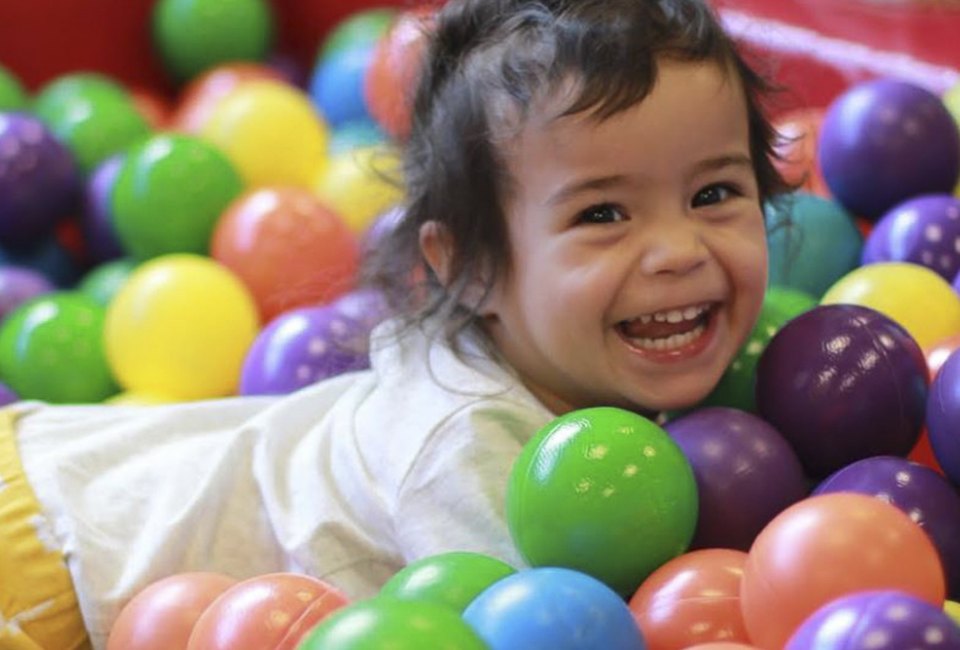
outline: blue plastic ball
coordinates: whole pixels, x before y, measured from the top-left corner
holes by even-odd
[[[481,593],[464,611],[463,618],[493,650],[597,650],[642,650],[646,647],[642,634],[626,604],[619,595],[601,582],[583,573],[563,568],[535,568],[522,571],[502,579]]]

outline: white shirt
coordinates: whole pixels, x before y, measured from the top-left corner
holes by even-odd
[[[24,467],[52,527],[40,536],[64,552],[94,648],[104,648],[113,619],[128,600],[151,582],[178,572],[206,570],[243,578],[279,571],[303,572],[330,581],[352,598],[372,597],[386,580],[411,560],[456,549],[487,553],[518,567],[523,564],[509,537],[504,514],[508,475],[525,442],[553,417],[510,373],[469,345],[462,361],[439,338],[431,339],[414,327],[397,343],[389,323],[376,331],[371,370],[336,377],[284,397],[249,397],[151,407],[60,406],[25,403],[17,434]]]

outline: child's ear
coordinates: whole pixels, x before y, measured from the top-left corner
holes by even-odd
[[[453,254],[452,243],[448,231],[437,221],[431,220],[422,224],[419,231],[419,242],[421,251],[427,263],[442,285],[446,287],[449,283],[449,277]]]
[[[439,223],[435,221],[428,221],[420,226],[419,237],[420,249],[427,263],[440,282],[442,286],[449,288],[450,284],[454,279],[450,277],[453,254],[453,243],[448,231]],[[467,284],[459,297],[460,304],[485,316],[490,307],[490,299],[482,278],[477,278]]]

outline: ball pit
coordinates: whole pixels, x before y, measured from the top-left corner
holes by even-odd
[[[147,131],[140,131],[139,122],[128,109],[131,104],[151,128],[164,128],[163,103],[173,97],[176,90],[177,112],[171,127],[196,136],[207,128],[211,115],[217,115],[218,105],[242,84],[251,80],[266,80],[279,84],[282,79],[297,79],[310,62],[327,63],[327,93],[313,93],[311,100],[328,121],[321,128],[327,128],[325,161],[315,165],[316,156],[305,156],[310,162],[301,169],[292,167],[288,171],[292,175],[283,177],[285,181],[291,179],[305,191],[317,194],[332,210],[344,212],[344,218],[357,238],[368,234],[375,220],[385,209],[397,202],[402,196],[387,184],[378,189],[376,176],[361,173],[370,166],[361,163],[375,151],[383,151],[372,147],[385,139],[383,131],[368,120],[368,114],[360,114],[360,109],[367,110],[367,97],[358,98],[358,85],[361,80],[370,82],[366,84],[366,92],[370,95],[370,103],[379,107],[375,110],[386,129],[395,136],[402,136],[408,127],[408,117],[403,90],[410,87],[409,81],[401,81],[409,74],[410,60],[416,57],[421,38],[415,32],[410,40],[405,40],[399,27],[393,30],[393,43],[381,43],[381,47],[375,52],[372,47],[378,43],[372,35],[382,36],[397,16],[401,15],[401,22],[411,20],[411,13],[400,14],[400,10],[410,10],[409,3],[396,10],[378,9],[370,12],[369,23],[363,26],[366,16],[358,14],[355,29],[353,32],[345,22],[343,30],[327,30],[334,25],[334,18],[373,5],[369,0],[357,0],[349,3],[304,2],[303,0],[274,0],[269,3],[270,10],[275,14],[284,51],[268,54],[264,47],[249,55],[260,62],[237,63],[232,61],[212,68],[207,67],[221,62],[215,58],[223,50],[210,40],[203,47],[192,46],[193,51],[185,54],[192,60],[171,66],[174,76],[185,79],[196,70],[206,69],[210,79],[234,75],[219,94],[207,88],[203,100],[195,97],[196,106],[188,107],[184,87],[162,86],[162,92],[154,92],[155,88],[122,87],[124,98],[115,104],[124,118],[115,118],[118,124],[137,124],[136,131],[146,137]],[[205,239],[205,244],[191,244],[188,248],[180,245],[165,249],[163,245],[156,246],[177,229],[166,220],[179,213],[179,208],[158,208],[147,216],[141,216],[143,228],[148,221],[166,222],[152,233],[141,236],[142,244],[131,244],[130,241],[121,242],[118,233],[113,229],[113,215],[108,199],[116,179],[110,180],[98,176],[99,171],[110,166],[115,170],[119,169],[119,157],[104,157],[110,151],[110,156],[117,156],[114,146],[108,142],[114,133],[104,133],[98,125],[104,124],[96,107],[97,119],[76,125],[61,116],[68,111],[55,103],[61,99],[47,101],[54,105],[47,109],[50,126],[47,127],[63,148],[72,148],[80,161],[80,169],[75,172],[86,172],[87,204],[77,215],[83,236],[80,247],[70,242],[61,227],[66,223],[62,220],[70,212],[77,212],[74,206],[65,204],[51,211],[39,234],[25,238],[31,239],[31,246],[21,246],[17,241],[7,250],[0,233],[0,245],[4,245],[4,250],[0,250],[0,261],[30,265],[29,272],[42,273],[47,277],[43,285],[30,290],[42,295],[54,289],[54,285],[75,287],[107,308],[130,277],[136,262],[126,255],[136,255],[140,260],[183,250],[206,255],[209,251],[216,258],[212,235],[214,225],[224,225],[223,211],[199,220],[207,228],[207,237],[193,236],[194,243]],[[392,642],[398,648],[440,647],[459,644],[459,648],[483,647],[472,632],[453,618],[437,613],[430,606],[403,609],[388,597],[358,604],[356,609],[342,619],[333,632],[329,627],[310,640],[305,640],[299,650],[357,650],[359,647],[375,647],[377,644]],[[818,147],[824,149],[828,164],[835,164],[831,176],[835,186],[848,190],[862,180],[860,187],[874,190],[874,196],[856,198],[870,201],[877,199],[877,187],[886,192],[903,185],[909,180],[924,174],[930,179],[938,173],[932,169],[928,174],[915,173],[908,162],[910,142],[906,140],[893,142],[893,145],[905,147],[894,151],[891,147],[879,155],[857,154],[869,157],[870,164],[861,165],[858,169],[852,165],[843,169],[848,175],[846,179],[837,171],[836,149],[831,149],[829,140],[823,146],[818,135],[826,113],[821,108],[807,113],[795,113],[778,120],[788,136],[793,132],[813,134],[800,141],[792,151],[799,155],[782,167],[792,181],[802,183],[803,189],[826,199],[830,193],[819,167]],[[871,276],[870,282],[876,281],[875,293],[870,295],[863,304],[870,307],[879,308],[899,322],[901,320],[927,356],[927,365],[932,377],[957,345],[950,342],[957,336],[956,331],[944,334],[953,325],[945,326],[937,319],[952,313],[951,294],[941,291],[939,286],[936,291],[928,291],[928,284],[888,284],[881,280],[882,270],[870,269],[866,273]],[[909,239],[928,231],[919,218],[910,228],[901,224],[897,227],[886,227],[886,216],[910,203],[893,204],[887,212],[874,214],[872,209],[861,212],[850,208],[858,217],[867,216],[879,222],[867,241],[874,244],[869,253],[865,250],[862,262],[906,261],[931,267],[948,283],[954,280],[956,260],[951,259],[949,265],[944,260],[949,253],[950,237],[941,237],[940,242],[945,248],[936,250],[918,247],[916,241]],[[789,317],[780,311],[775,318],[776,309],[771,304],[768,319],[767,303],[764,312],[741,356],[723,379],[714,397],[721,399],[720,404],[748,409],[760,410],[753,395],[757,364],[772,336],[789,321],[813,307],[810,296],[800,295],[800,301],[791,308]],[[281,369],[269,378],[264,359],[268,356],[264,351],[256,363],[255,343],[250,343],[254,335],[247,336],[245,364],[240,372],[233,356],[227,364],[232,370],[221,368],[225,385],[226,377],[231,372],[234,374],[232,388],[217,389],[217,394],[287,393],[323,377],[333,375],[343,370],[364,367],[366,361],[364,353],[354,356],[344,365],[333,364],[333,369],[311,369],[304,380],[295,376],[303,363],[290,362],[272,368]],[[803,254],[793,260],[801,262],[793,265],[781,264],[770,276],[782,284],[796,284],[796,276],[802,276],[802,283],[819,274],[821,278],[833,273],[833,280],[839,279],[835,269],[841,266],[854,270],[843,255],[836,254],[842,246],[855,240],[855,235],[845,222],[843,232],[824,237],[824,228],[811,228],[813,220],[798,219],[794,234],[802,230],[811,231],[803,236]],[[940,419],[938,430],[940,453],[951,468],[960,467],[960,451],[954,449],[955,444],[948,422],[954,421],[951,400],[952,376],[945,377],[936,390],[931,390],[928,398],[928,419]],[[263,188],[254,186],[266,181],[260,175],[268,166],[271,172],[287,162],[273,157],[277,148],[276,145],[252,146],[232,161],[235,171],[243,176],[243,185],[252,192]],[[302,307],[315,313],[332,313],[333,305],[320,305],[319,302],[327,300],[319,296],[312,296],[301,305],[287,304],[271,313],[258,302],[259,322],[251,320],[249,310],[241,309],[240,321],[249,325],[248,332],[260,333],[256,340],[266,339],[272,325],[259,330],[260,323],[267,324],[271,319],[277,325],[285,316],[294,316],[289,307]],[[200,393],[207,396],[209,393],[205,391],[186,393],[176,391],[158,395],[143,387],[133,387],[106,400],[113,403],[159,403],[193,398]],[[0,112],[8,108],[23,109],[29,100],[22,84],[13,76],[5,76],[0,68]],[[183,322],[185,327],[195,328],[194,334],[208,327],[211,332],[215,328],[201,317],[197,320],[187,319],[176,322],[171,314],[167,320],[155,321],[154,334],[169,339],[159,347],[172,343],[175,330],[174,323]],[[704,435],[703,438],[726,444],[731,463],[733,458],[743,460],[743,454],[748,451],[760,451],[749,447],[745,439],[738,439],[735,435],[724,435],[722,426],[713,428],[714,437]],[[859,413],[866,419],[872,416],[876,422],[886,423],[891,420],[883,409],[892,402],[881,395],[867,399],[868,391],[849,398],[849,401],[868,407],[877,414],[868,416],[866,411]],[[846,646],[813,645],[812,635],[795,647],[826,648],[843,647],[844,650],[854,650],[860,647],[856,643],[867,644],[864,635],[881,628],[873,623],[861,630],[860,637],[845,637]],[[290,273],[294,261],[293,257],[268,260],[268,255],[255,253],[251,263],[270,269],[280,267],[284,262],[290,262],[286,272],[287,280],[282,286],[288,288],[292,285],[297,289],[302,285],[291,281]],[[411,585],[411,575],[418,576],[417,570],[422,571],[427,567],[438,568],[429,562],[415,563],[406,574],[398,574],[393,588],[409,595],[417,589]],[[762,646],[749,645],[745,636],[742,644],[728,641],[689,646],[685,645],[686,650],[755,650]],[[146,6],[138,0],[126,0],[126,4],[117,8],[115,15],[107,11],[100,21],[118,24],[122,16],[139,10],[140,5]],[[205,185],[197,180],[191,172],[184,175],[188,180],[182,182],[171,182],[170,195],[192,191],[196,185]],[[233,300],[236,295],[225,289],[226,293],[220,293],[219,290],[206,294],[206,301],[218,305],[230,304],[236,308],[239,302]],[[553,630],[543,630],[544,636],[538,639],[524,637],[523,647],[538,647],[536,644],[553,642],[550,647],[556,648],[564,639],[548,636]],[[700,489],[700,518],[692,546],[700,545],[700,530],[709,523],[706,517],[709,507]],[[857,302],[860,298],[853,295],[855,292],[840,283],[830,300],[833,302]],[[292,62],[294,68],[303,64],[303,71],[291,75],[282,72],[283,63],[280,63],[290,51],[297,51],[300,60]],[[816,614],[805,623],[804,630],[822,629],[822,625],[836,625],[836,609],[827,623]],[[197,39],[193,24],[187,30],[182,24],[177,30],[167,29],[167,39],[171,42],[175,37]],[[271,390],[246,390],[244,383],[253,381],[248,378],[259,372],[259,382],[275,381]],[[831,405],[821,401],[813,408],[802,394],[796,411],[808,408],[812,414]],[[177,289],[195,297],[203,292],[193,281],[175,285]],[[338,72],[343,77],[329,73],[332,59],[338,55],[350,64]],[[150,103],[151,100],[160,107],[159,117],[145,118],[142,102]],[[726,520],[717,535],[732,535],[737,527],[734,516]],[[652,580],[659,572],[696,553],[682,555],[661,565],[644,583]],[[907,418],[913,418],[913,398],[916,387],[911,381],[903,380],[910,385],[906,400],[910,402]],[[515,615],[521,623],[537,611],[538,605],[527,604],[528,608]],[[243,29],[232,29],[233,45],[241,45],[250,34],[245,34]],[[836,559],[833,562],[823,560],[823,565],[812,565],[811,573],[821,568],[823,571],[837,571]],[[0,404],[18,397],[0,383]],[[783,388],[785,382],[780,383],[781,390],[777,408],[784,408],[783,403],[794,394]],[[75,40],[88,39],[96,32],[93,29],[76,29]],[[910,597],[888,591],[885,596],[893,604]],[[853,595],[850,599],[860,599],[863,603],[875,603],[878,595]],[[743,498],[742,511],[759,507],[754,498]],[[55,198],[48,185],[36,195],[51,202]],[[40,62],[51,59],[53,51],[43,52],[36,48],[35,57]],[[896,93],[890,93],[876,98],[879,106],[884,101],[886,106],[896,98]],[[455,607],[462,609],[467,606],[468,596],[449,597],[455,601]],[[361,69],[377,68],[376,75],[384,75],[376,79],[373,76],[367,79],[360,74]],[[77,393],[70,400],[100,401],[101,398]],[[832,478],[835,482],[842,473],[869,461],[860,461],[841,469]],[[872,133],[892,133],[898,124],[889,124],[885,131],[874,124]],[[135,65],[123,61],[124,55],[111,55],[119,68]],[[824,332],[820,342],[834,340],[843,332]],[[240,142],[241,136],[223,136],[223,143],[216,146],[225,148],[227,142]],[[901,115],[908,115],[916,108],[903,103],[897,109]],[[7,296],[3,293],[3,274],[10,267],[0,268],[0,302]],[[159,641],[168,648],[170,643],[180,643],[183,640],[169,641],[158,635],[150,643]],[[660,646],[653,635],[648,635],[646,646],[652,649]],[[771,249],[783,248],[787,245],[776,239],[777,235],[771,238]],[[216,0],[222,6],[243,4],[241,0]],[[30,88],[39,88],[41,85],[36,74],[31,74]],[[805,359],[809,362],[809,356],[793,350],[798,365]],[[743,539],[736,544],[741,548],[747,548],[750,534],[741,535]],[[898,483],[888,490],[891,495],[907,489]],[[368,627],[358,635],[348,639],[349,634],[355,634],[360,621]],[[916,515],[925,511],[919,504],[906,509]],[[776,478],[787,483],[793,483],[795,472],[786,472],[790,480],[780,476]],[[322,42],[317,36],[323,28],[332,38]],[[118,646],[141,650],[134,642],[124,641]],[[411,629],[411,622],[423,623],[428,631]],[[837,130],[827,125],[827,136],[840,138]],[[886,632],[891,639],[905,639],[899,631]],[[883,426],[872,432],[876,440],[884,436]],[[846,525],[846,519],[836,519],[836,528],[841,531]],[[168,45],[167,60],[171,61],[182,53],[173,53]],[[755,473],[737,477],[745,480],[746,478],[757,478],[757,466],[752,466]],[[10,296],[14,297],[19,305],[24,300],[12,288]],[[827,450],[834,441],[821,441],[817,446]],[[771,296],[777,290],[790,291],[790,287],[771,286]],[[214,0],[194,3],[195,7],[214,5]],[[936,365],[931,360],[931,353],[940,346]],[[351,95],[337,95],[330,89],[343,91],[349,87]],[[861,131],[861,145],[868,144],[867,131]],[[926,263],[924,252],[933,252],[933,263]],[[292,240],[278,245],[293,250],[295,243]],[[841,192],[849,204],[855,192]],[[461,578],[456,581],[456,587],[463,588],[468,581]],[[940,200],[945,205],[953,199],[941,193]],[[128,60],[144,64],[144,57],[130,57]],[[292,345],[284,349],[292,360],[294,358]],[[728,393],[730,376],[738,382]],[[572,606],[561,611],[573,619]],[[3,200],[3,179],[0,178],[0,206]],[[819,294],[829,287],[825,281],[820,282]],[[699,481],[696,462],[690,462],[695,476]],[[194,352],[194,360],[205,358],[205,353]],[[742,443],[739,455],[733,454],[736,443]],[[960,483],[960,469],[950,473]],[[33,12],[39,12],[44,0],[34,5]],[[931,607],[926,604],[919,608],[929,615]],[[594,647],[609,647],[594,638]],[[939,149],[927,149],[926,156],[933,156]],[[255,169],[262,159],[269,159],[258,171]],[[902,459],[886,459],[889,463],[905,463]],[[93,271],[83,276],[82,284],[75,285],[83,272]],[[944,629],[944,638],[950,639],[952,631]],[[415,18],[422,24],[423,16],[429,16],[429,11]],[[77,106],[93,106],[93,102],[71,104]],[[195,207],[199,201],[192,198],[188,207]],[[315,81],[319,76],[319,67],[313,68]],[[871,620],[872,613],[861,614],[861,618]],[[547,510],[548,514],[557,514],[559,507]],[[361,327],[356,331],[368,334],[369,328]],[[866,527],[862,535],[865,539],[871,537]],[[159,13],[161,4],[173,6],[174,2],[157,3]],[[227,326],[227,338],[231,338],[234,332]],[[73,48],[65,46],[59,50],[73,52]],[[241,280],[243,275],[233,268],[234,274]],[[47,90],[51,96],[56,86],[49,86]],[[213,365],[222,365],[222,360],[212,360]],[[854,434],[869,427],[854,428]],[[921,525],[929,523],[927,518],[921,518]],[[174,627],[165,628],[164,632],[174,632]],[[195,66],[190,73],[184,72],[189,66]],[[915,379],[912,365],[908,374]],[[926,102],[928,97],[914,92]],[[609,527],[609,523],[589,524]],[[249,76],[237,70],[250,70]],[[31,369],[39,376],[41,368]],[[361,56],[358,52],[362,48],[368,49]],[[897,453],[902,453],[902,445],[897,446]],[[673,592],[672,597],[681,595],[681,591]],[[725,601],[724,606],[731,606],[731,600]],[[918,647],[922,647],[922,640],[916,640]],[[345,53],[349,51],[354,58],[348,58]],[[143,343],[144,347],[151,347],[153,343]],[[177,380],[170,383],[183,387]],[[180,309],[191,309],[182,303]],[[258,2],[245,2],[250,7]],[[18,223],[17,228],[30,228]],[[509,637],[515,645],[517,637]],[[242,283],[251,292],[249,283]],[[0,367],[0,379],[5,378]],[[885,451],[895,453],[889,446]],[[920,481],[911,473],[915,483]],[[770,620],[775,622],[776,616],[771,615]],[[878,451],[872,446],[869,453]],[[235,198],[239,198],[240,190],[237,190]],[[821,476],[828,470],[821,468]],[[245,623],[237,623],[238,630]],[[258,370],[247,370],[258,365]],[[62,96],[64,102],[73,102]],[[17,184],[21,190],[26,184]],[[888,310],[886,301],[892,301]],[[206,34],[211,35],[209,24]],[[143,649],[156,647],[143,645]],[[259,3],[261,6],[267,6],[267,2]],[[768,297],[768,304],[775,300]],[[59,130],[62,137],[53,132]],[[954,292],[960,284],[954,284]],[[228,313],[225,316],[228,319],[233,317]],[[51,374],[45,378],[51,382]],[[283,388],[275,388],[283,382]],[[687,417],[698,415],[696,411]],[[762,413],[767,418],[769,411]],[[764,497],[771,497],[772,494],[764,494]],[[847,151],[843,155],[854,155]],[[0,221],[2,221],[2,210],[0,210]],[[239,385],[235,376],[239,374]],[[731,491],[735,486],[727,485]],[[363,180],[354,182],[355,177]],[[813,284],[805,289],[812,290]],[[698,619],[701,624],[706,618]],[[785,487],[778,482],[777,487]],[[814,239],[821,238],[817,244]],[[867,611],[867,604],[862,611]],[[251,184],[249,178],[255,179]]]

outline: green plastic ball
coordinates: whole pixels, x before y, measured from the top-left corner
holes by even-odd
[[[224,63],[240,61],[263,61],[266,57],[273,42],[274,20],[269,4],[263,0],[161,0],[154,5],[153,18],[153,38],[169,73],[180,81],[188,80],[208,69]]]
[[[0,65],[0,112],[6,112],[25,111],[28,107],[28,97],[19,79],[15,76],[6,68]]]
[[[713,407],[729,407],[757,414],[755,394],[756,380],[756,368],[760,357],[773,337],[785,324],[796,316],[816,305],[817,301],[804,292],[788,288],[768,288],[759,317],[747,340],[722,376],[714,390],[698,404],[696,408]]]
[[[452,552],[432,556],[413,562],[397,573],[382,587],[380,594],[404,600],[425,600],[448,606],[460,613],[483,591],[498,580],[516,572],[514,568],[500,560],[483,554],[468,552]]]
[[[783,286],[771,286],[766,289],[765,301],[771,308],[779,311],[788,321],[817,306],[819,302],[814,296],[801,290]]]
[[[408,601],[385,597],[378,597],[350,605],[331,614],[300,642],[296,650],[486,650],[487,646],[454,609],[428,601]]]
[[[649,573],[686,550],[694,534],[698,514],[697,487],[693,472],[682,451],[662,428],[643,416],[619,408],[599,407],[569,412],[546,425],[525,445],[512,470],[508,486],[507,518],[511,536],[519,552],[532,567],[551,566],[575,569],[599,579],[625,597],[632,594]]]
[[[389,29],[399,12],[396,8],[385,8],[370,9],[354,13],[336,25],[323,42],[317,58],[317,64],[323,63],[328,57],[352,48],[372,48]]]
[[[6,383],[23,399],[34,399],[56,403],[84,403],[99,402],[119,391],[105,356],[103,341],[105,309],[90,297],[77,291],[63,291],[42,295],[23,304],[6,317],[0,326],[0,379]]]
[[[219,149],[194,136],[167,134],[157,134],[128,152],[117,175],[111,198],[111,206],[116,233],[126,251],[140,261],[165,254],[182,253],[207,254],[213,230],[223,211],[243,190],[243,182],[235,167]]]
[[[150,133],[150,127],[128,93],[122,87],[103,76],[94,74],[77,74],[60,77],[44,87],[34,100],[33,111],[70,150],[85,173],[89,174],[100,163],[109,157],[124,150]]]
[[[86,274],[76,288],[106,308],[114,296],[133,271],[138,265],[136,261],[128,258],[122,258],[101,264]]]

